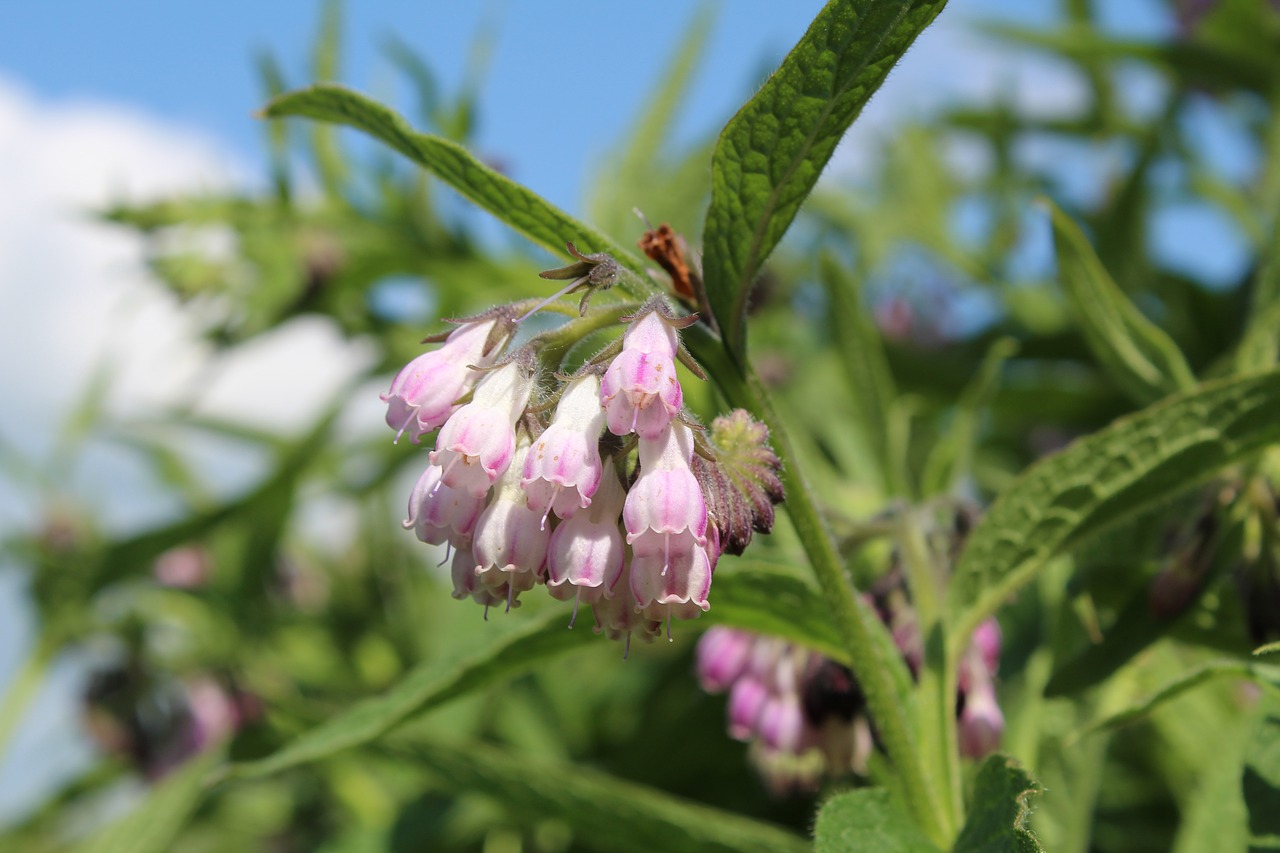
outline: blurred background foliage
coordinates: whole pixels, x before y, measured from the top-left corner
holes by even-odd
[[[5,470],[43,503],[45,523],[3,543],[28,574],[42,637],[0,704],[0,745],[8,740],[51,660],[89,650],[99,667],[85,695],[85,723],[102,748],[98,763],[0,836],[3,850],[57,851],[77,843],[206,746],[231,732],[230,758],[254,761],[423,665],[449,664],[534,619],[569,619],[566,606],[532,597],[519,611],[482,620],[478,609],[452,601],[440,559],[396,525],[426,450],[392,445],[384,431],[342,419],[351,395],[374,393],[445,319],[546,292],[547,256],[490,224],[425,173],[317,123],[265,122],[267,192],[188,196],[100,211],[105,220],[145,235],[155,276],[199,316],[217,360],[306,314],[320,317],[377,353],[367,374],[339,393],[311,428],[292,436],[175,411],[122,421],[107,417],[98,385],[70,417],[53,466],[39,467],[8,455]],[[1046,196],[1084,226],[1105,269],[1143,315],[1168,334],[1200,378],[1230,374],[1251,305],[1280,284],[1274,250],[1280,190],[1280,14],[1263,1],[1169,2],[1179,27],[1164,40],[1124,41],[1096,25],[1090,0],[1066,0],[1059,22],[1047,30],[990,29],[993,48],[1034,51],[1072,68],[1090,95],[1078,108],[1047,113],[1008,99],[951,108],[887,137],[858,177],[824,180],[765,273],[751,305],[753,360],[771,388],[858,579],[872,579],[889,565],[881,514],[908,503],[948,512],[961,502],[985,503],[1033,460],[1146,404],[1098,357],[1054,271]],[[1280,548],[1275,531],[1277,460],[1272,459],[1143,515],[1061,561],[999,614],[1006,638],[999,689],[1009,722],[1005,745],[1047,788],[1032,819],[1048,850],[1243,849],[1239,774],[1260,716],[1257,690],[1236,679],[1216,679],[1172,699],[1116,735],[1079,731],[1207,660],[1280,638]],[[569,653],[416,716],[394,736],[272,774],[215,785],[172,849],[181,851],[608,850],[591,830],[482,774],[451,773],[449,747],[557,781],[590,770],[807,833],[816,797],[771,798],[723,727],[723,699],[701,694],[690,671],[697,622],[623,660],[618,645],[586,637]],[[673,149],[669,133],[714,18],[699,15],[625,137],[589,185],[585,218],[627,245],[645,228],[633,208],[698,242],[713,138]],[[125,536],[105,535],[92,506],[69,504],[57,486],[92,436],[128,447],[146,461],[173,508],[170,523]],[[402,105],[415,126],[467,144],[489,47],[482,35],[462,87],[442,92],[427,58],[394,41],[386,56],[412,94]],[[1189,207],[1225,218],[1249,250],[1248,264],[1226,279],[1166,265],[1152,249],[1161,217]],[[259,57],[264,99],[304,82],[341,79],[340,12],[328,6],[310,65],[290,74],[272,55]],[[213,439],[256,461],[262,474],[252,489],[228,499],[209,486],[186,447]],[[794,534],[783,522],[745,558],[805,576]],[[1228,133],[1248,154],[1224,169],[1205,138]],[[710,391],[689,393],[695,411],[715,413]],[[1138,76],[1157,94],[1135,103],[1128,86]]]

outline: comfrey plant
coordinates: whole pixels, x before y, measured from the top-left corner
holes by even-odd
[[[681,344],[678,332],[697,320],[694,315],[675,315],[668,301],[656,295],[627,315],[605,309],[602,321],[586,316],[587,298],[617,266],[605,255],[578,255],[579,263],[543,277],[582,273],[556,295],[536,305],[510,304],[458,322],[439,347],[414,359],[396,377],[382,400],[388,404],[387,421],[398,437],[411,431],[414,441],[438,428],[428,464],[411,494],[405,524],[424,542],[452,549],[453,596],[491,605],[519,606],[519,596],[540,584],[561,599],[591,606],[598,631],[629,640],[633,633],[649,640],[674,619],[691,619],[708,610],[712,576],[725,545],[741,553],[752,528],[767,531],[782,490],[766,431],[741,410],[715,423],[708,437],[684,406],[677,361],[706,378]],[[585,287],[579,322],[507,351],[520,323],[560,295]],[[599,331],[615,316],[624,334],[568,377],[554,371],[571,337]],[[752,452],[761,460],[739,490],[717,463],[716,447],[733,457]],[[757,492],[768,495],[763,504],[747,510],[745,538],[738,504],[759,499]]]

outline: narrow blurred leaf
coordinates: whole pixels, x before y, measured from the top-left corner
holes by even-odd
[[[901,810],[886,789],[866,788],[837,794],[825,802],[818,812],[814,832],[816,853],[849,853],[853,851],[865,851],[869,853],[938,853],[939,849],[929,841],[912,819]]]
[[[266,123],[270,169],[277,199],[283,203],[288,203],[292,195],[292,190],[288,159],[289,139],[288,124],[283,121]],[[268,51],[261,51],[257,57],[258,73],[265,96],[270,99],[278,96],[285,91],[286,85],[283,73],[274,55]]]
[[[1205,385],[1126,417],[1034,465],[995,502],[972,533],[958,563],[949,591],[955,637],[964,637],[1016,589],[1033,577],[1051,558],[1114,523],[1185,490],[1280,439],[1280,370]]]
[[[347,175],[347,167],[333,128],[318,123],[311,129],[312,153],[322,185],[330,198],[339,198]],[[339,60],[342,25],[342,8],[339,0],[329,0],[324,5],[320,32],[314,48],[313,67],[314,78],[319,81],[335,81],[339,72]]]
[[[1220,660],[1207,663],[1168,684],[1142,702],[1090,723],[1079,732],[1079,738],[1098,731],[1115,729],[1147,715],[1162,705],[1207,682],[1223,676],[1245,679],[1261,684],[1271,684],[1280,688],[1280,667],[1235,660]]]
[[[992,344],[973,378],[961,394],[951,423],[939,438],[926,460],[922,477],[922,495],[927,496],[952,491],[957,479],[969,472],[977,442],[980,416],[995,394],[1004,364],[1017,352],[1018,343],[1010,338],[999,338]]]
[[[555,609],[519,628],[502,635],[460,663],[450,660],[427,662],[416,667],[392,689],[381,695],[363,701],[300,736],[271,756],[232,768],[233,776],[251,778],[262,777],[368,743],[384,734],[410,717],[529,669],[543,660],[600,639],[587,629],[568,630],[566,613]]]
[[[1253,295],[1246,328],[1242,338],[1236,360],[1238,369],[1244,372],[1272,367],[1280,354],[1280,211],[1276,212],[1271,240],[1264,248],[1265,258],[1253,286]]]
[[[565,241],[573,241],[581,251],[607,252],[633,272],[644,276],[644,264],[631,252],[618,245],[597,230],[574,219],[524,187],[478,161],[462,147],[441,137],[414,132],[401,117],[381,104],[337,85],[320,84],[284,95],[270,102],[263,111],[267,117],[300,116],[350,126],[370,134],[435,174],[468,199],[536,243],[556,254],[567,256]],[[641,282],[620,282],[631,293],[643,298],[650,292]]]
[[[722,131],[712,162],[712,196],[704,230],[704,274],[709,300],[727,345],[741,359],[746,347],[745,313],[755,276],[790,225],[845,132],[894,65],[945,4],[945,0],[832,0],[819,14],[779,68]]]
[[[384,53],[394,66],[400,69],[413,83],[418,102],[420,119],[429,124],[435,124],[439,118],[440,100],[439,85],[433,72],[416,51],[405,41],[393,35],[387,41],[384,47]]]
[[[150,791],[145,800],[128,814],[105,829],[93,833],[92,837],[76,848],[78,853],[166,853],[172,849],[174,841],[203,796],[205,779],[212,768],[220,762],[224,750],[219,747],[206,750],[202,755],[192,759]]]
[[[1245,757],[1244,750],[1250,734],[1249,728],[1236,724],[1223,732],[1216,757],[1204,765],[1197,786],[1182,815],[1172,853],[1201,853],[1212,850],[1232,851],[1245,850],[1248,844],[1247,831],[1248,814],[1243,798],[1241,779]]]
[[[1146,403],[1195,385],[1195,377],[1178,347],[1161,329],[1145,317],[1116,285],[1102,265],[1084,234],[1070,218],[1050,202],[1050,207],[1060,280],[1082,333],[1098,361],[1135,400]]]
[[[710,4],[702,3],[669,61],[665,64],[666,71],[634,125],[625,134],[625,143],[613,162],[593,183],[588,206],[591,216],[606,232],[618,235],[625,233],[623,226],[630,222],[634,230],[640,223],[633,218],[632,209],[637,207],[663,221],[669,220],[675,211],[664,208],[649,210],[655,185],[665,185],[666,172],[660,158],[678,110],[684,101],[699,60],[704,52],[714,15]],[[705,158],[697,166],[705,172]]]
[[[1253,650],[1252,654],[1257,655],[1265,655],[1280,652],[1280,642],[1272,642],[1259,647]]]
[[[896,392],[880,335],[863,299],[859,279],[843,269],[833,257],[825,254],[821,259],[821,278],[827,292],[830,306],[829,316],[832,339],[839,354],[854,398],[854,408],[858,415],[857,424],[882,474],[882,484],[887,494],[903,494],[906,484],[894,483],[894,466],[889,464],[891,444],[889,434],[890,411]]]
[[[1029,799],[1042,791],[1042,787],[1010,758],[997,754],[989,757],[979,770],[974,786],[973,800],[969,815],[953,849],[954,853],[1042,853],[1042,847],[1027,826],[1027,819],[1030,813]]]
[[[473,742],[461,747],[438,742],[397,744],[396,752],[407,754],[435,772],[453,790],[476,791],[490,797],[500,806],[536,825],[552,817],[569,824],[576,839],[592,849],[641,853],[702,853],[707,850],[740,853],[810,850],[806,840],[779,827],[677,798],[665,793],[580,766],[525,757]]]

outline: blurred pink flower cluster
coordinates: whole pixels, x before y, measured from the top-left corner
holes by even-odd
[[[729,736],[751,744],[751,757],[771,791],[780,796],[798,790],[814,790],[823,779],[852,772],[864,774],[876,739],[858,683],[847,668],[817,652],[779,639],[721,626],[709,628],[700,639],[697,651],[698,676],[703,689],[712,694],[728,693],[727,718]],[[997,748],[1005,725],[993,687],[1001,649],[1000,629],[994,619],[988,619],[975,631],[960,668],[957,724],[961,754],[971,758],[981,758]],[[909,631],[894,631],[895,642],[914,675],[917,670],[918,638]]]

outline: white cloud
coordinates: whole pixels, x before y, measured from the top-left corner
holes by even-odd
[[[345,343],[328,323],[317,320],[295,323],[247,347],[211,374],[204,370],[209,350],[197,339],[195,321],[148,276],[142,242],[125,229],[95,221],[93,211],[113,202],[150,200],[178,193],[219,190],[247,182],[247,172],[224,146],[206,135],[120,105],[88,102],[47,103],[0,77],[0,365],[0,435],[38,466],[46,461],[61,423],[105,357],[115,368],[107,399],[114,414],[143,415],[177,399],[196,401],[199,410],[288,430],[296,430],[328,403],[336,389],[370,362],[369,348]],[[63,661],[0,763],[0,821],[11,819],[84,761],[87,748],[78,732],[78,694],[84,660]],[[101,445],[88,455],[78,477],[63,487],[100,511],[109,525],[135,527],[174,510],[125,452]],[[35,631],[18,575],[0,573],[0,692],[13,674]],[[28,486],[7,481],[0,470],[0,527],[35,524],[42,508]],[[204,467],[225,490],[261,476],[261,471],[219,462]],[[217,452],[192,448],[207,463]]]

